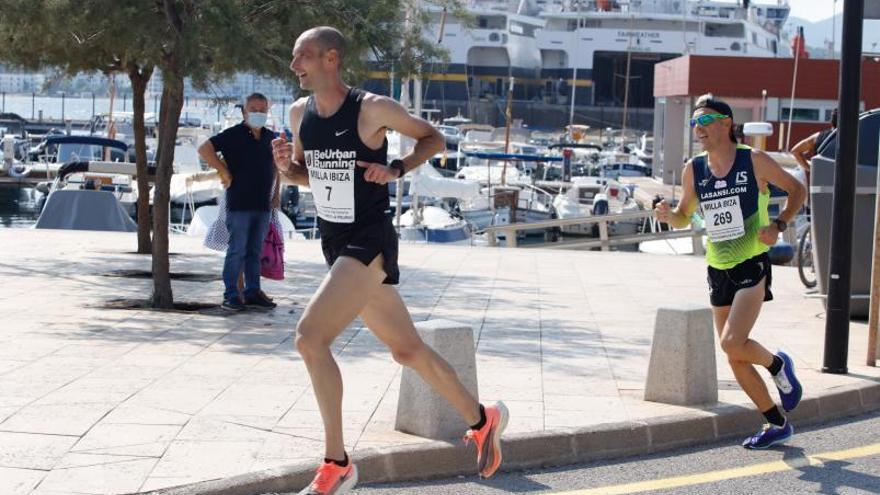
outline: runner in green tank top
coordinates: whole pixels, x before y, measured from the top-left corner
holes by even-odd
[[[708,94],[698,99],[691,121],[694,135],[706,152],[686,162],[682,175],[682,196],[676,209],[664,201],[655,206],[655,218],[679,229],[689,226],[692,215],[700,207],[707,231],[707,259],[711,302],[716,330],[737,381],[767,420],[763,429],[743,442],[744,448],[763,449],[790,439],[794,428],[775,404],[755,365],[768,369],[778,389],[783,409],[790,412],[800,401],[802,388],[795,375],[792,359],[782,351],[773,354],[749,336],[765,301],[772,300],[770,262],[766,253],[802,206],[806,193],[803,184],[783,170],[767,153],[738,144],[733,130],[732,111],[730,106]],[[771,222],[767,210],[770,183],[786,191],[788,198],[782,212]]]

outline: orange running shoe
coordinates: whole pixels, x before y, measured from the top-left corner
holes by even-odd
[[[350,460],[348,466],[341,467],[332,462],[324,462],[318,469],[315,477],[308,487],[299,492],[299,495],[342,495],[349,492],[356,484],[358,480],[358,474],[356,466]]]
[[[477,450],[477,462],[479,473],[482,478],[489,478],[496,472],[502,461],[501,436],[507,425],[509,417],[509,413],[505,405],[499,401],[493,406],[485,407],[486,423],[481,429],[467,431],[464,438],[466,445],[471,439],[475,442]]]

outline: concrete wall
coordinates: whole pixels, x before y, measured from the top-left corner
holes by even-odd
[[[684,159],[689,156],[688,151],[685,147],[686,132],[686,124],[685,120],[690,106],[689,98],[683,97],[671,97],[667,98],[657,98],[655,106],[655,114],[657,118],[655,124],[654,177],[660,179],[665,184],[680,184]]]

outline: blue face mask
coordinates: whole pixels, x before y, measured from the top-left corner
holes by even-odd
[[[251,112],[247,116],[246,122],[251,128],[258,129],[262,127],[266,124],[267,120],[267,113]]]

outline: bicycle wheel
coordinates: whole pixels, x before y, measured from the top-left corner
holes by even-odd
[[[813,261],[810,229],[808,226],[799,237],[797,255],[798,274],[803,284],[808,288],[814,288],[817,284],[815,269]]]

